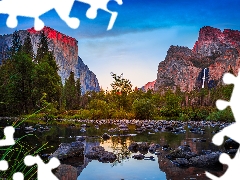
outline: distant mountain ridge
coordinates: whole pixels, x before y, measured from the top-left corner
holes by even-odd
[[[154,91],[168,87],[175,90],[178,86],[182,92],[187,92],[204,87],[210,88],[222,83],[222,77],[224,73],[230,71],[237,75],[238,71],[240,67],[240,31],[225,29],[223,32],[219,29],[208,26],[204,26],[204,27],[200,29],[198,38],[192,50],[187,47],[177,46],[171,46],[168,51],[165,60],[159,63],[157,77],[156,82],[154,86]]]
[[[100,87],[96,76],[93,72],[89,70],[88,66],[84,64],[82,60],[78,55],[78,41],[73,38],[63,34],[49,27],[43,27],[43,31],[48,39],[49,48],[53,53],[57,64],[59,68],[58,74],[59,74],[63,83],[65,82],[65,79],[69,77],[71,71],[74,72],[76,80],[79,77],[82,87],[82,92],[84,93],[87,91],[100,91]],[[18,31],[22,42],[24,42],[26,36],[29,31],[33,47],[34,53],[38,52],[37,51],[37,46],[39,42],[40,32],[33,29],[35,28],[30,28],[32,29]],[[0,65],[5,53],[10,49],[12,40],[12,33],[7,35],[0,35]]]
[[[156,82],[156,80],[155,80],[151,82],[149,82],[142,87],[141,90],[145,91],[146,92],[149,90],[154,90],[154,86]]]

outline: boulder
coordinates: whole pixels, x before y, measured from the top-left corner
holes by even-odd
[[[53,154],[48,157],[49,160],[50,158],[55,157],[59,159],[60,160],[66,159],[67,158],[76,156],[83,155],[84,148],[84,144],[82,142],[76,141],[78,142],[66,143],[61,143],[59,147]]]
[[[131,152],[137,153],[138,151],[139,145],[135,142],[133,142],[133,144],[132,142],[128,148]]]
[[[148,160],[155,161],[155,158],[152,156],[148,156],[150,157],[145,157],[144,160]]]
[[[150,146],[149,145],[147,142],[141,142],[143,143],[139,144],[138,149],[138,151],[142,154],[147,154]]]
[[[151,144],[150,144],[149,148],[149,152],[153,154],[154,152],[155,154],[156,150],[160,148],[160,145],[158,144],[153,144],[155,143]]]
[[[78,141],[82,142],[86,140],[86,137],[82,136],[76,136],[76,141]]]
[[[176,165],[180,167],[191,167],[189,166],[200,168],[206,168],[213,169],[222,166],[222,164],[220,164],[219,160],[218,160],[221,153],[222,152],[214,152],[206,151],[207,153],[202,155],[198,155],[192,152],[188,151],[183,151],[179,148],[177,149],[166,156],[169,160],[170,160]]]
[[[56,174],[55,172],[56,177],[60,180],[76,180],[78,176],[77,172],[77,168],[76,168],[70,165],[62,164],[57,168]]]
[[[105,151],[105,149],[101,146],[95,146],[91,148],[85,155],[87,158],[97,160],[104,163],[113,162],[117,159],[117,157],[114,153]]]
[[[110,139],[111,136],[106,133],[105,132],[102,136],[103,140],[107,140]]]
[[[139,151],[142,154],[147,154],[148,152],[148,151],[153,154],[160,148],[160,145],[159,144],[155,144],[153,143],[149,145],[147,142],[138,143],[134,142],[133,143],[132,142],[128,148],[131,152],[136,153]]]
[[[181,145],[183,146],[179,146],[177,149],[177,150],[185,152],[185,153],[190,152],[191,152],[190,146],[188,145]]]
[[[169,160],[174,160],[178,158],[182,158],[189,159],[198,155],[193,152],[191,152],[191,150],[189,146],[187,145],[182,145],[184,146],[179,146],[178,148],[171,152],[166,156]]]
[[[135,155],[131,157],[138,160],[141,160],[145,158],[146,157],[142,154],[138,154],[140,155]]]
[[[168,144],[166,144],[162,146],[162,150],[165,151],[170,150],[171,149]]]
[[[165,129],[167,131],[172,131],[173,129],[173,127],[171,126],[166,126]]]
[[[239,143],[238,143],[231,139],[227,139],[224,144],[224,146],[225,150],[236,149],[240,148],[239,147]]]
[[[189,167],[189,165],[190,165],[188,160],[185,158],[178,158],[175,160],[173,160],[173,163],[180,167]]]
[[[204,155],[196,156],[189,159],[189,164],[190,162],[191,166],[202,168],[206,168],[208,167],[210,168],[218,166],[220,164],[219,159],[219,157],[221,153],[219,152],[212,152],[212,153]]]

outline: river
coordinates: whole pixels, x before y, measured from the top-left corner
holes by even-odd
[[[24,146],[29,146],[35,151],[44,145],[43,149],[37,153],[44,159],[58,148],[60,143],[67,142],[75,142],[77,137],[84,136],[85,138],[85,151],[88,151],[90,147],[97,145],[104,147],[107,151],[112,152],[117,155],[117,160],[112,163],[103,163],[96,160],[90,160],[85,157],[72,158],[62,163],[71,165],[78,168],[78,180],[158,180],[199,179],[199,180],[208,179],[205,175],[205,170],[219,176],[223,174],[226,169],[226,167],[215,169],[205,169],[192,167],[184,168],[178,167],[165,157],[171,150],[161,150],[159,154],[147,152],[143,155],[147,158],[142,160],[131,158],[135,155],[140,153],[139,152],[135,153],[130,151],[128,148],[133,141],[139,143],[143,142],[159,144],[160,146],[167,145],[173,150],[174,149],[181,145],[189,145],[192,151],[200,155],[205,150],[218,151],[220,148],[211,143],[213,132],[220,127],[218,126],[203,126],[201,133],[191,132],[190,127],[185,126],[183,132],[171,132],[159,131],[151,129],[147,129],[141,133],[135,131],[135,125],[131,124],[128,125],[129,129],[128,131],[113,131],[109,132],[109,129],[117,127],[113,124],[103,124],[96,128],[94,124],[91,123],[86,126],[86,132],[81,132],[81,127],[75,127],[75,124],[71,125],[48,125],[49,129],[45,128],[47,125],[41,125],[25,124],[24,127],[32,125],[35,130],[31,131],[21,130],[20,128],[16,128],[16,132],[14,136],[16,139],[25,136],[24,141]],[[101,137],[105,132],[112,136],[107,140],[103,140]],[[151,160],[147,157],[152,156]]]

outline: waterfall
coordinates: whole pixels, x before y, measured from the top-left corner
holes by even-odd
[[[206,77],[204,76],[206,76],[206,72],[205,72],[207,68],[204,68],[204,74],[202,79],[203,81],[202,88],[204,88],[204,85]]]

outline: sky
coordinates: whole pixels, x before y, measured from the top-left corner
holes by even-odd
[[[132,82],[133,86],[141,87],[148,82],[154,81],[157,77],[158,64],[165,59],[168,48],[172,45],[186,46],[192,49],[194,44],[197,39],[200,28],[204,26],[210,26],[222,29],[229,29],[240,30],[240,13],[239,9],[240,5],[240,0],[157,0],[123,0],[123,4],[120,6],[113,0],[108,3],[109,10],[118,12],[118,16],[112,30],[107,31],[107,27],[110,19],[110,14],[100,9],[96,18],[92,20],[86,17],[86,12],[90,6],[76,0],[70,13],[70,17],[76,17],[80,19],[80,26],[76,29],[72,29],[63,21],[59,17],[54,9],[40,16],[46,25],[72,37],[78,39],[78,52],[83,61],[96,75],[99,81],[100,86],[105,90],[110,89],[113,80],[110,74],[112,72],[119,75],[123,73],[124,78],[128,79]],[[9,15],[0,13],[0,34],[6,34],[14,32],[16,30],[27,29],[34,26],[33,18],[22,17],[18,17],[18,24],[17,28],[11,29],[6,26],[6,20]]]

